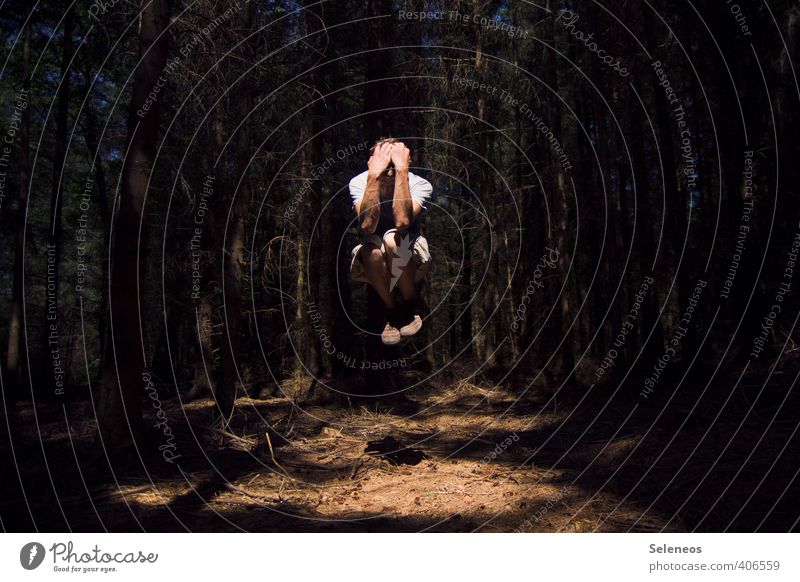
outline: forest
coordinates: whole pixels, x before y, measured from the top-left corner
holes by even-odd
[[[79,0],[23,2],[0,2],[4,55],[0,72],[0,373],[2,396],[0,521],[3,531],[597,532],[798,531],[800,316],[800,163],[800,5],[788,0],[504,0]],[[394,346],[381,340],[387,311],[375,288],[351,277],[352,250],[364,237],[351,197],[351,179],[367,170],[373,144],[391,136],[410,150],[409,171],[430,183],[433,191],[417,221],[430,249],[429,269],[417,287],[422,329]]]

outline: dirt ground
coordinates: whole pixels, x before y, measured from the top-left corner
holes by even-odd
[[[351,398],[337,393],[337,386],[316,386],[304,396],[302,406],[280,394],[261,398],[239,398],[229,432],[208,429],[213,403],[209,398],[183,403],[177,397],[160,402],[175,439],[165,448],[164,432],[151,431],[148,452],[140,451],[146,470],[130,468],[113,472],[95,443],[90,401],[62,405],[18,403],[8,416],[14,443],[4,442],[2,524],[6,531],[467,531],[526,532],[788,530],[796,523],[796,472],[779,470],[777,451],[786,449],[788,431],[766,433],[755,424],[727,423],[708,430],[719,402],[671,410],[646,408],[635,402],[618,401],[579,386],[556,390],[510,390],[487,383],[460,381],[445,387],[418,386],[390,398]],[[775,454],[741,461],[759,436]],[[758,485],[754,471],[769,476],[768,486]],[[158,447],[178,455],[172,463],[166,462]],[[146,424],[157,422],[152,410],[146,410]]]

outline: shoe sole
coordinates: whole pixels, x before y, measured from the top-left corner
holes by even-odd
[[[422,326],[422,322],[420,321],[419,325],[414,324],[410,324],[401,328],[400,333],[401,337],[410,337],[415,335],[421,330]]]

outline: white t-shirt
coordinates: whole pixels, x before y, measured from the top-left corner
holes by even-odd
[[[409,171],[409,189],[411,197],[420,204],[421,208],[425,209],[425,201],[429,199],[432,193],[432,187],[431,183],[421,177],[416,175]],[[349,184],[349,189],[352,200],[353,206],[362,199],[366,188],[367,182],[368,171],[365,171],[360,174],[352,178]]]

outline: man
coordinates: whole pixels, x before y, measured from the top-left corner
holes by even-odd
[[[403,143],[393,138],[383,138],[374,144],[370,151],[368,170],[354,177],[349,184],[354,209],[365,240],[352,250],[351,275],[354,280],[372,285],[385,305],[386,321],[380,338],[384,344],[391,345],[399,343],[403,337],[410,337],[417,333],[423,325],[416,288],[427,271],[431,261],[426,239],[419,234],[417,218],[425,208],[424,203],[431,195],[432,187],[429,182],[409,171],[410,151]]]

